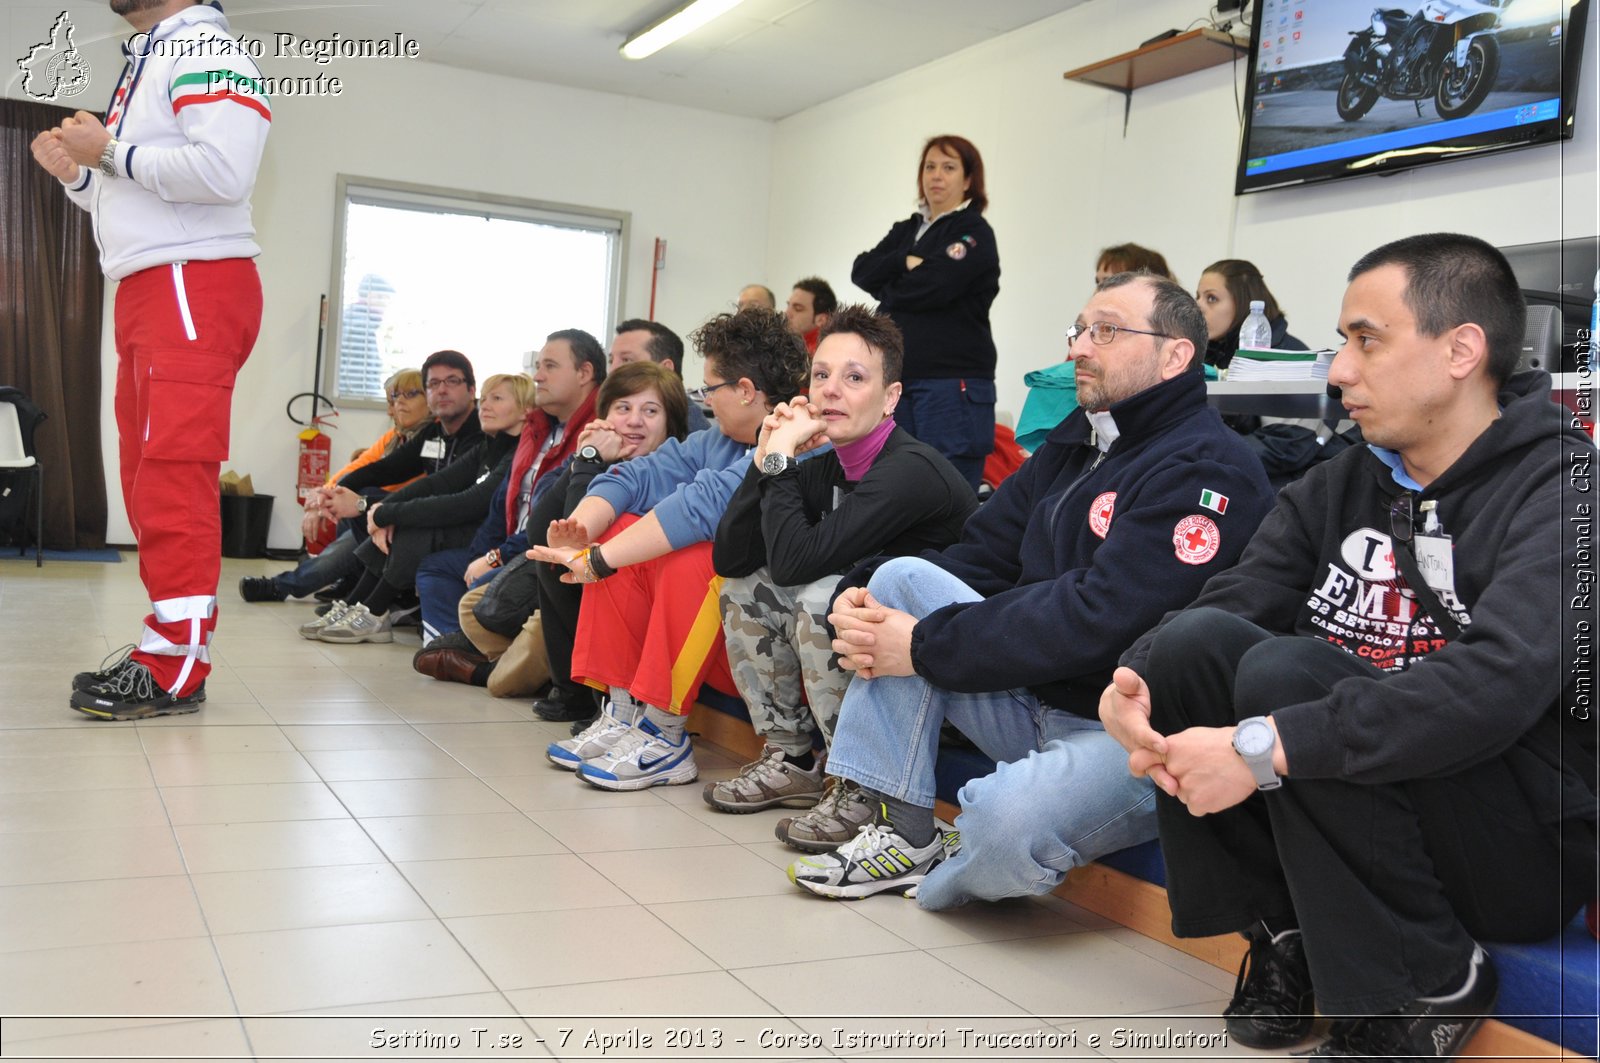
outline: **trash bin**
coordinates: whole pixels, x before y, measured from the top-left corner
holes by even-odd
[[[232,558],[259,558],[265,556],[274,496],[257,494],[247,496],[221,495],[221,520],[222,556]]]

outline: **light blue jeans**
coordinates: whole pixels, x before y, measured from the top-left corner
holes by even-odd
[[[1153,784],[1129,775],[1125,751],[1096,722],[1044,705],[1024,687],[985,693],[955,693],[912,677],[852,678],[837,723],[827,771],[904,802],[931,808],[935,795],[934,767],[941,725],[947,719],[999,765],[992,774],[971,780],[959,791],[961,847],[956,856],[937,867],[919,887],[918,902],[925,909],[944,909],[975,900],[1041,894],[1053,889],[1071,868],[1156,837]],[[948,604],[981,600],[981,596],[952,575],[921,559],[899,558],[880,566],[868,586],[877,601],[920,618]]]

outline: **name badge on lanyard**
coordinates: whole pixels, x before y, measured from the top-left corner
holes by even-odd
[[[1425,515],[1424,525],[1415,537],[1413,545],[1418,567],[1426,582],[1435,592],[1455,598],[1453,563],[1453,541],[1451,536],[1444,532],[1438,518],[1435,500],[1430,500],[1422,503],[1422,511]]]
[[[421,456],[426,459],[436,460],[444,457],[445,451],[444,441],[438,438],[433,438],[426,441],[421,448]]]

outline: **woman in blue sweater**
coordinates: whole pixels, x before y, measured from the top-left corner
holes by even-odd
[[[572,660],[572,677],[609,692],[610,700],[590,728],[549,748],[549,760],[602,789],[623,790],[692,782],[699,775],[683,722],[703,682],[732,690],[717,604],[720,584],[712,569],[710,540],[746,468],[763,421],[782,398],[798,394],[806,382],[807,354],[798,337],[788,332],[781,314],[752,309],[715,317],[690,337],[705,360],[705,385],[692,396],[711,405],[718,430],[693,433],[684,441],[669,440],[650,454],[616,466],[596,478],[570,518],[551,523],[547,546],[530,550],[529,557],[566,566],[562,581],[586,584]]]

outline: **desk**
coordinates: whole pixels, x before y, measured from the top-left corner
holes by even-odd
[[[1340,402],[1327,394],[1327,386],[1325,380],[1297,380],[1293,381],[1207,381],[1208,403],[1224,414],[1246,414],[1286,418],[1337,421],[1345,418],[1347,414]]]
[[[1208,403],[1223,413],[1334,421],[1343,419],[1348,415],[1339,401],[1328,396],[1326,382],[1319,380],[1293,381],[1207,381]],[[1594,374],[1563,373],[1553,376],[1552,400],[1565,406],[1587,422],[1592,422],[1597,401],[1596,388],[1600,375]]]

